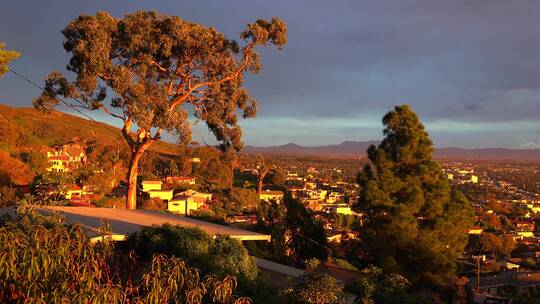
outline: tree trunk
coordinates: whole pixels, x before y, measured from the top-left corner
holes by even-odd
[[[267,171],[263,171],[258,174],[258,180],[257,193],[259,196],[262,192],[263,188],[263,182],[265,177],[267,173]]]
[[[136,209],[137,205],[136,201],[137,199],[137,185],[138,167],[139,161],[145,150],[146,150],[147,146],[143,145],[139,149],[132,152],[132,156],[130,161],[130,165],[127,178],[128,182],[128,191],[126,201],[126,209]]]
[[[263,186],[263,178],[259,177],[258,182],[257,193],[259,196],[262,192]]]

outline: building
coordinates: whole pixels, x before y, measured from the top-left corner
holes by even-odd
[[[85,164],[87,160],[87,158],[83,147],[77,144],[67,144],[69,145],[64,145],[59,149],[46,152],[47,157],[49,164],[47,171],[52,172],[68,172]]]
[[[474,175],[471,175],[470,179],[471,183],[478,183],[478,176]]]
[[[284,193],[281,191],[265,190],[259,195],[260,199],[260,200],[268,202],[275,201],[276,203],[280,203],[283,202]]]
[[[488,293],[492,295],[500,295],[509,294],[515,292],[519,294],[525,294],[536,289],[540,284],[540,272],[530,272],[508,271],[498,272],[496,275],[482,275],[480,278],[480,290]],[[469,285],[473,288],[477,288],[478,281],[476,277],[469,277]]]
[[[478,235],[482,234],[483,230],[484,229],[479,226],[475,226],[471,227],[468,231],[468,234],[477,235]]]
[[[165,178],[166,183],[171,184],[180,184],[195,185],[196,182],[194,177],[182,176],[169,176]]]
[[[164,184],[160,181],[142,181],[142,191],[145,192],[151,191],[154,190],[161,190],[162,188],[162,184]]]
[[[187,190],[183,192],[176,195],[169,200],[167,207],[168,211],[185,215],[188,215],[194,211],[198,210],[205,206],[212,198],[212,193],[206,193],[198,192],[194,190]]]
[[[150,198],[158,198],[167,201],[171,200],[173,197],[173,190],[163,190],[162,187],[162,182],[160,181],[143,181],[142,184],[142,191],[148,194]]]

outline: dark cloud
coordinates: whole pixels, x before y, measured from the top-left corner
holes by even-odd
[[[0,13],[0,39],[23,52],[23,57],[12,66],[39,81],[50,71],[63,68],[68,60],[62,48],[60,30],[78,14],[106,10],[117,16],[139,9],[152,9],[216,27],[235,38],[247,23],[261,17],[279,16],[289,24],[289,42],[283,51],[263,50],[263,71],[258,75],[248,77],[247,86],[261,105],[259,118],[246,124],[246,141],[262,144],[297,138],[314,144],[380,136],[380,117],[395,104],[408,103],[418,112],[439,145],[468,146],[482,145],[518,147],[523,144],[540,141],[540,124],[534,125],[540,118],[540,28],[538,24],[540,2],[532,0],[497,0],[345,1],[183,1],[179,2],[167,1],[24,1],[6,0]],[[0,83],[0,102],[28,106],[37,91],[8,74]],[[500,133],[508,137],[496,136],[492,130],[511,123],[519,127]],[[293,120],[308,122],[292,130],[284,124]],[[373,124],[369,127],[354,127],[355,122],[366,119]],[[446,124],[452,128],[440,127]]]

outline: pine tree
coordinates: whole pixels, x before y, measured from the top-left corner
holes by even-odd
[[[416,114],[406,105],[398,106],[383,117],[385,128],[383,133],[385,137],[378,147],[372,145],[367,152],[370,161],[358,175],[358,182],[361,188],[358,204],[353,208],[364,213],[367,220],[362,232],[362,238],[366,253],[385,271],[406,275],[412,283],[425,283],[437,285],[446,285],[455,274],[457,256],[462,253],[467,243],[466,229],[473,224],[473,214],[472,207],[461,193],[452,191],[438,164],[431,157],[433,151],[432,142]]]

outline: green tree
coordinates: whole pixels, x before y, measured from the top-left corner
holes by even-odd
[[[274,185],[284,185],[287,180],[284,171],[278,168],[273,168],[266,176],[264,180],[265,183],[273,184]]]
[[[205,122],[214,134],[222,149],[241,148],[241,130],[238,124],[238,111],[245,118],[255,117],[257,109],[256,101],[250,97],[247,89],[243,87],[243,76],[246,71],[256,73],[261,69],[260,56],[256,51],[257,47],[273,44],[281,48],[286,42],[286,24],[276,17],[269,21],[260,19],[246,27],[240,36],[244,43],[242,47],[236,41],[227,39],[215,29],[186,21],[178,17],[162,15],[155,12],[139,11],[119,19],[104,12],[98,12],[95,16],[81,15],[63,30],[65,50],[72,56],[66,69],[76,74],[76,80],[70,82],[58,72],[53,72],[47,77],[43,94],[33,101],[36,108],[48,111],[61,102],[57,97],[65,98],[64,103],[71,97],[75,100],[73,105],[90,110],[101,110],[122,122],[122,134],[131,151],[128,179],[127,209],[136,209],[136,191],[139,160],[148,148],[160,139],[163,131],[175,135],[183,144],[191,141],[191,131],[187,106],[191,104],[196,118]],[[136,135],[131,132],[136,125]],[[109,96],[110,103],[105,102]]]
[[[233,188],[229,193],[229,195],[222,198],[222,200],[226,201],[224,204],[226,209],[232,210],[237,213],[241,213],[246,209],[252,209],[256,208],[260,200],[255,190],[251,189],[239,188]]]
[[[10,70],[9,69],[8,64],[13,60],[19,57],[21,53],[14,51],[5,49],[5,45],[4,43],[0,43],[0,78],[6,73]]]
[[[467,243],[466,229],[473,224],[473,210],[465,197],[458,192],[452,192],[448,182],[437,163],[431,157],[433,149],[431,140],[417,116],[407,105],[398,106],[383,117],[384,131],[385,137],[378,147],[372,146],[367,150],[370,163],[357,175],[361,190],[358,203],[353,207],[356,211],[364,213],[366,221],[362,236],[366,251],[384,271],[402,274],[414,283],[423,282],[438,284],[451,281],[455,274],[455,261],[462,252]]]
[[[321,260],[326,260],[329,255],[326,238],[322,222],[314,218],[314,214],[309,210],[300,202],[287,193],[282,204],[260,202],[258,210],[258,224],[261,231],[271,234],[272,238],[267,248],[268,257],[281,262],[287,262],[291,261],[299,264],[303,261],[308,259],[315,258]],[[287,251],[290,251],[288,258]]]

